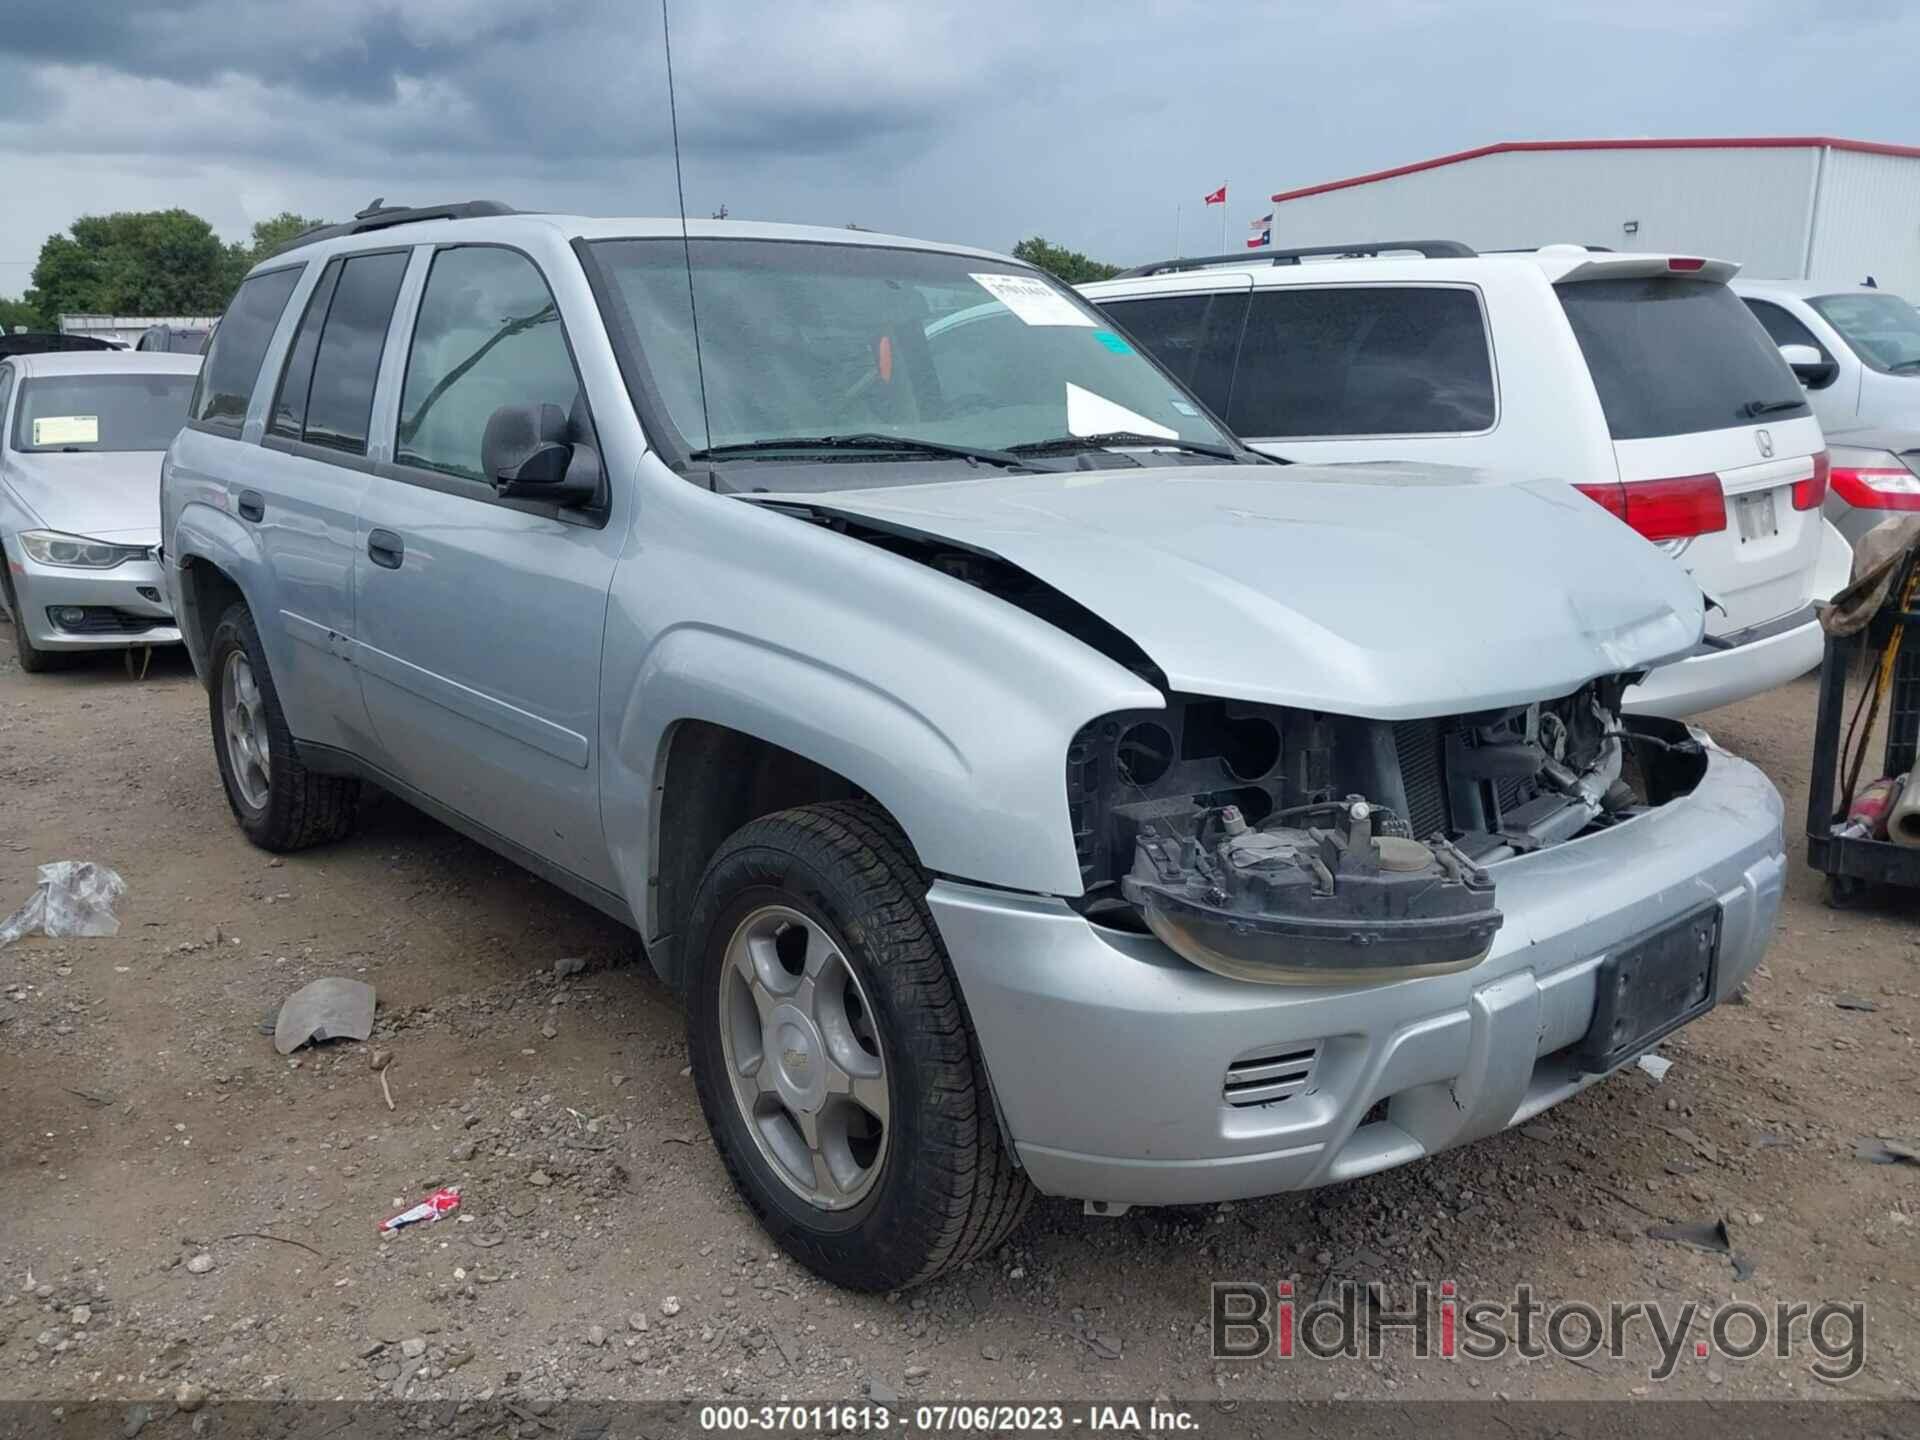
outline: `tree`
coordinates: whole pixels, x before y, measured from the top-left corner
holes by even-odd
[[[24,327],[30,330],[41,330],[47,328],[47,323],[34,306],[21,299],[0,298],[0,334],[10,333],[17,327]]]
[[[281,245],[308,229],[328,224],[325,220],[306,217],[290,210],[254,224],[252,230],[251,245],[244,247],[247,269],[264,259]]]
[[[1083,253],[1051,244],[1038,235],[1023,240],[1014,246],[1012,252],[1014,256],[1052,274],[1068,284],[1078,284],[1108,279],[1119,273],[1122,267],[1093,260]]]
[[[223,244],[207,221],[183,209],[80,217],[65,234],[50,236],[41,249],[25,301],[49,319],[64,312],[148,315],[220,313],[249,262],[241,247]]]

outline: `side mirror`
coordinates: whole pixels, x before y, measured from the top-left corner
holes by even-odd
[[[1838,365],[1834,361],[1823,359],[1820,351],[1812,346],[1798,343],[1779,345],[1779,351],[1799,382],[1807,389],[1819,389],[1831,383],[1838,376]]]
[[[555,403],[535,405],[506,405],[495,410],[488,420],[482,442],[482,466],[501,498],[536,499],[569,506],[590,503],[599,494],[601,475],[598,457],[591,446],[571,440],[568,413]]]

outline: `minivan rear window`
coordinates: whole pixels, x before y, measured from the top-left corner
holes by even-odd
[[[241,285],[216,332],[206,357],[191,406],[191,418],[203,427],[237,435],[241,429],[265,353],[303,267],[295,265],[253,276]]]
[[[1592,376],[1613,440],[1620,441],[1701,432],[1801,417],[1811,413],[1795,377],[1762,325],[1727,286],[1715,281],[1660,276],[1579,281],[1555,287]]]
[[[1393,436],[1474,433],[1492,428],[1497,410],[1486,328],[1478,296],[1470,289],[1433,286],[1313,286],[1254,292],[1226,414],[1229,427],[1240,435],[1260,438]]]

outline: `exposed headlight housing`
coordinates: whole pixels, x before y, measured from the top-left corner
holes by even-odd
[[[1493,897],[1499,864],[1619,823],[1691,786],[1684,776],[1670,784],[1653,758],[1684,747],[1651,738],[1626,777],[1627,746],[1635,737],[1616,719],[1625,676],[1598,679],[1570,695],[1479,712],[1389,722],[1173,692],[1162,707],[1099,716],[1078,731],[1065,757],[1068,810],[1084,885],[1075,906],[1094,923],[1151,933],[1194,965],[1240,980],[1277,984],[1382,983],[1473,967],[1489,953],[1503,919]]]
[[[1255,831],[1232,805],[1206,815],[1197,833],[1141,834],[1134,869],[1120,884],[1158,938],[1188,961],[1229,978],[1266,983],[1361,983],[1469,968],[1484,958],[1501,923],[1491,877],[1440,836],[1424,844],[1400,834],[1373,834],[1374,808],[1356,795],[1342,801],[1307,808],[1296,825],[1278,824]]]
[[[124,545],[53,531],[21,531],[17,537],[25,553],[37,563],[56,567],[101,570],[114,568],[129,561],[148,559],[151,553],[149,547]]]

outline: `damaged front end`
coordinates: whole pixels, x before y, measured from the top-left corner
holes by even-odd
[[[1683,726],[1618,718],[1625,676],[1597,681],[1566,697],[1488,712],[1396,723],[1173,694],[1166,709],[1108,715],[1083,728],[1068,753],[1068,787],[1089,918],[1103,924],[1149,929],[1178,954],[1203,968],[1244,981],[1303,984],[1383,981],[1469,968],[1485,957],[1503,920],[1497,903],[1497,863],[1614,826],[1690,790],[1704,771],[1704,755]]]

